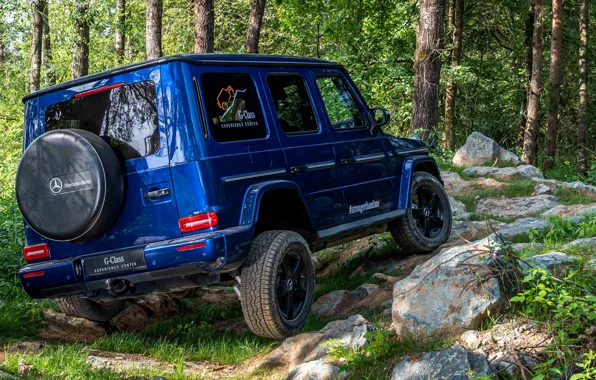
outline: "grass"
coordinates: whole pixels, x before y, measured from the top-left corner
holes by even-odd
[[[185,307],[194,312],[152,325],[140,332],[129,332],[117,333],[100,338],[92,344],[91,348],[108,351],[142,354],[146,354],[164,361],[175,363],[187,360],[198,361],[209,361],[217,363],[235,364],[240,363],[250,357],[270,350],[276,345],[275,341],[259,338],[250,332],[221,328],[216,328],[212,325],[217,322],[242,318],[242,313],[239,304],[225,305],[202,305],[191,303]]]
[[[571,188],[559,187],[557,193],[558,198],[561,205],[569,205],[584,204],[588,204],[596,202],[596,196],[584,193],[580,190]]]
[[[333,356],[345,358],[348,362],[342,366],[347,367],[348,375],[347,379],[379,380],[383,380],[387,378],[387,374],[391,372],[392,367],[406,356],[431,351],[437,351],[451,346],[453,343],[450,338],[440,337],[429,337],[425,338],[417,336],[397,338],[395,335],[391,334],[380,342],[374,342],[364,350],[366,352],[350,352],[349,350],[340,348]]]

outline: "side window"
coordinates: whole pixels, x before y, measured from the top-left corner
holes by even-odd
[[[316,81],[322,97],[326,109],[333,128],[340,130],[364,127],[364,117],[353,96],[348,86],[342,78],[338,76],[319,76]]]
[[[233,73],[204,73],[201,77],[201,85],[205,103],[208,122],[212,136],[217,142],[226,142],[266,138],[267,132],[262,113],[262,109],[254,82],[249,74]]]
[[[155,84],[152,80],[123,86],[94,94],[70,100],[49,106],[46,111],[46,131],[71,128],[86,130],[102,137],[114,150],[117,156],[124,160],[138,158],[156,153],[159,149],[160,141],[158,122]]]
[[[291,75],[268,75],[267,81],[281,126],[285,133],[289,134],[315,132],[319,129],[314,114],[313,109],[304,81],[300,75],[293,74]]]

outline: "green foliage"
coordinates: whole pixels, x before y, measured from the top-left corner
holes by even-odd
[[[340,369],[348,372],[350,379],[364,379],[368,380],[379,379],[385,379],[393,364],[399,361],[403,356],[424,352],[440,350],[447,347],[452,343],[447,339],[441,339],[434,337],[425,338],[417,337],[405,337],[399,338],[392,332],[384,330],[369,331],[366,336],[370,343],[362,349],[356,350],[350,349],[343,344],[341,340],[331,340],[323,343],[330,348],[328,352],[333,360],[342,363]]]
[[[567,242],[581,238],[588,238],[596,236],[596,214],[590,214],[583,217],[583,219],[578,223],[572,223],[572,221],[566,218],[562,218],[558,216],[551,216],[547,219],[552,225],[552,227],[544,230],[537,230],[533,229],[529,231],[528,235],[530,242],[543,244],[548,247],[556,248]]]
[[[593,273],[577,270],[570,271],[561,278],[555,277],[547,270],[539,268],[532,268],[522,281],[523,289],[511,301],[517,305],[525,316],[542,322],[551,331],[555,341],[545,349],[551,356],[548,360],[535,368],[537,378],[552,378],[569,372],[577,362],[587,366],[585,361],[581,363],[581,358],[585,353],[578,352],[575,348],[581,346],[581,336],[596,320],[596,300],[594,282],[596,278]],[[592,371],[588,365],[587,372]]]

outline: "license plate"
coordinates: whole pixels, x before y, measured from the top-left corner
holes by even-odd
[[[83,265],[87,278],[92,277],[101,276],[123,272],[133,271],[145,269],[147,268],[143,249],[137,249],[135,250],[127,251],[83,259]]]

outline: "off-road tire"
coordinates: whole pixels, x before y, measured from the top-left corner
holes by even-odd
[[[71,296],[63,298],[56,299],[63,313],[70,316],[83,318],[100,323],[107,322],[119,312],[123,307],[126,301],[120,300],[116,300],[109,302],[101,303],[77,296]]]
[[[314,295],[315,272],[310,250],[304,238],[296,232],[280,230],[265,231],[257,236],[252,243],[249,256],[241,271],[241,303],[244,316],[249,328],[258,336],[274,339],[282,339],[296,333],[303,327],[312,304]],[[297,317],[289,322],[283,316],[277,301],[277,288],[278,270],[286,253],[292,250],[298,251],[306,266],[306,274],[307,290],[303,308]]]
[[[432,251],[447,241],[451,233],[452,225],[452,217],[451,208],[448,196],[444,189],[443,185],[431,174],[424,172],[415,172],[412,177],[411,190],[411,197],[413,197],[414,191],[419,187],[423,185],[431,188],[438,195],[441,202],[444,214],[444,223],[442,231],[435,238],[428,238],[421,233],[416,226],[415,221],[412,215],[412,208],[410,204],[405,215],[393,222],[389,226],[389,230],[397,245],[407,254],[424,254]]]

